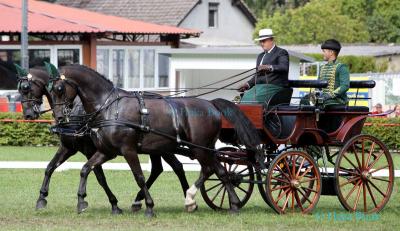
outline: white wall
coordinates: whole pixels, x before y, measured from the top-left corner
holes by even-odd
[[[234,40],[244,42],[242,43],[254,44],[252,37],[254,27],[249,20],[241,10],[237,7],[232,5],[232,0],[202,0],[200,4],[196,5],[194,9],[190,13],[182,22],[178,27],[186,28],[190,28],[199,30],[203,32],[200,37],[201,40],[208,39],[212,40],[219,39]],[[218,28],[208,28],[208,18],[209,2],[219,2],[218,13]],[[189,39],[192,40],[197,40],[195,39]]]
[[[231,76],[255,67],[255,62],[256,56],[251,54],[241,55],[226,55],[204,54],[200,55],[192,54],[174,54],[171,56],[170,69],[170,87],[176,86],[176,82],[175,74],[177,70],[180,74],[179,88],[194,88],[208,84]],[[208,99],[212,99],[220,97],[232,100],[238,93],[233,90],[223,90],[201,97]],[[289,75],[289,79],[298,79],[300,70],[299,67],[299,59],[294,57],[290,57]],[[232,82],[240,79],[242,77],[238,77],[231,80],[210,86],[216,88],[221,87]],[[195,95],[212,90],[210,89],[206,90],[196,90],[188,92],[186,95]],[[237,88],[242,83],[250,79],[252,77],[249,77],[244,80],[227,88]],[[246,75],[241,76],[245,77]]]

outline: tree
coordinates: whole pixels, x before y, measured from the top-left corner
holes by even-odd
[[[272,28],[277,35],[278,42],[285,44],[295,44],[316,43],[320,43],[329,38],[335,38],[344,43],[361,42],[365,42],[369,41],[369,35],[365,24],[359,21],[341,13],[342,11],[342,2],[337,0],[313,0],[304,6],[296,9],[291,9],[287,10],[283,13],[277,12],[272,16],[262,18],[256,26],[256,31],[262,28]]]

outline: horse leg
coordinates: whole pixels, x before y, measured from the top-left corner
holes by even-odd
[[[86,190],[87,178],[91,170],[95,168],[97,166],[102,164],[108,160],[107,156],[102,153],[98,151],[83,165],[80,175],[81,177],[78,192],[78,200],[77,209],[78,213],[80,213],[84,211],[88,206],[88,204],[84,199],[86,196]]]
[[[151,172],[149,177],[146,182],[146,187],[149,189],[158,177],[163,171],[163,169],[160,155],[150,155],[151,165]],[[142,206],[141,202],[145,197],[143,189],[141,189],[138,193],[133,204],[132,205],[132,211],[135,212],[140,210]]]
[[[47,203],[46,197],[48,196],[49,187],[50,179],[55,169],[68,159],[70,157],[76,153],[78,151],[69,149],[62,145],[61,145],[57,151],[55,155],[49,163],[45,171],[45,175],[43,181],[40,191],[40,194],[36,204],[36,209],[41,209],[46,207]]]
[[[199,188],[203,185],[205,181],[213,172],[211,168],[209,167],[213,165],[211,165],[205,160],[203,156],[198,155],[197,158],[201,166],[200,176],[199,177],[196,181],[186,192],[185,203],[185,207],[187,212],[192,212],[196,210],[198,206],[194,198]],[[206,153],[202,151],[201,149],[202,153]]]
[[[139,187],[143,191],[145,198],[146,209],[145,214],[148,217],[152,217],[155,215],[153,210],[154,204],[147,187],[146,185],[145,178],[142,171],[139,160],[136,150],[132,149],[129,149],[122,152],[127,162],[130,167],[132,172]]]
[[[165,154],[167,155],[163,155],[162,157],[172,168],[175,173],[178,177],[183,191],[184,197],[186,197],[186,192],[189,188],[189,185],[185,175],[185,172],[182,164],[177,158],[174,154]]]
[[[110,189],[108,185],[105,177],[104,172],[101,165],[97,166],[93,169],[98,182],[102,187],[107,195],[107,196],[112,207],[112,214],[122,214],[122,210],[118,207],[118,201],[117,199]]]
[[[229,198],[230,204],[230,212],[233,213],[238,213],[240,208],[239,205],[240,201],[237,195],[234,190],[234,188],[225,169],[224,168],[218,161],[214,162],[214,166],[216,175],[218,176],[225,185]]]

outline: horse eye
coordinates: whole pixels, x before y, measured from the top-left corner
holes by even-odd
[[[56,86],[55,90],[60,93],[62,93],[64,90],[64,86],[63,85],[60,85]]]
[[[21,90],[25,93],[30,90],[30,88],[29,84],[25,84],[27,83],[23,84],[22,84],[20,88],[21,88]]]

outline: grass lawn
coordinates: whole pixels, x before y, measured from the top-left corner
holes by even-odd
[[[278,229],[283,230],[293,229],[300,230],[397,230],[400,225],[400,195],[398,191],[400,180],[396,180],[395,188],[391,199],[385,208],[381,213],[362,218],[362,216],[345,212],[336,197],[328,196],[322,196],[313,215],[278,215],[263,202],[256,188],[250,200],[238,215],[231,215],[225,212],[216,212],[207,207],[199,192],[196,197],[199,204],[199,210],[192,214],[185,213],[183,207],[183,196],[176,176],[172,172],[162,174],[151,190],[155,205],[156,218],[148,219],[144,216],[143,211],[133,214],[129,210],[132,200],[138,190],[137,185],[133,181],[130,171],[105,171],[111,188],[119,200],[119,205],[124,211],[123,215],[114,216],[110,214],[110,207],[104,192],[97,183],[92,173],[88,182],[88,197],[89,207],[83,214],[77,215],[76,210],[76,195],[79,178],[79,172],[75,170],[54,173],[50,187],[47,209],[40,211],[34,209],[43,176],[43,170],[0,170],[1,184],[0,196],[1,200],[0,219],[1,230],[144,230],[274,230]],[[194,182],[198,175],[195,171],[187,173],[189,182]]]
[[[53,157],[57,151],[58,147],[30,147],[8,146],[0,146],[0,161],[50,161]],[[79,152],[66,161],[75,162],[86,162],[87,160],[85,156]],[[108,162],[120,162],[126,163],[125,158],[119,156],[114,159]],[[149,157],[146,155],[139,155],[140,160],[142,163],[146,163],[149,161]]]

